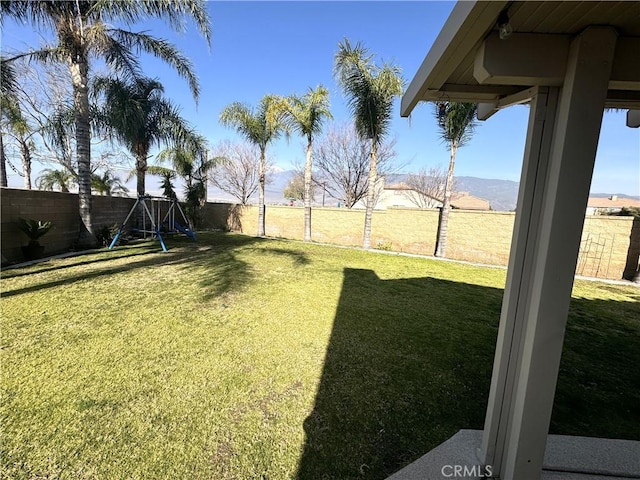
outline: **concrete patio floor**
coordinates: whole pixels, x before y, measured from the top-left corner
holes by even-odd
[[[603,480],[640,479],[640,442],[636,441],[557,435],[549,435],[545,454],[543,475],[540,480]],[[481,469],[476,453],[482,441],[482,430],[460,430],[456,435],[408,466],[391,476],[386,480],[444,480],[454,478],[472,480],[486,477],[477,476]],[[458,475],[454,469],[458,465]]]

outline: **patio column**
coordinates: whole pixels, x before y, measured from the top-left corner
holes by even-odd
[[[493,472],[503,480],[540,479],[564,338],[566,323],[587,202],[617,36],[616,30],[608,27],[589,27],[572,41],[563,87],[538,87],[532,100],[513,239],[495,357],[493,374],[480,457],[485,464],[493,466]]]

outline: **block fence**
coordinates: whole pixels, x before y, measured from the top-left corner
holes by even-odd
[[[49,254],[67,251],[77,240],[80,225],[77,194],[1,188],[1,244],[3,260],[18,261],[22,260],[21,245],[27,244],[27,239],[12,223],[18,216],[53,221],[56,227],[40,240]],[[640,254],[640,219],[629,217],[588,216],[585,220],[576,274],[594,277],[614,279],[637,277]],[[450,214],[447,253],[448,258],[495,265],[507,265],[515,214],[511,212],[497,212],[453,210]],[[432,256],[435,249],[438,217],[438,210],[391,209],[374,212],[372,228],[372,247],[381,249]],[[361,246],[365,211],[333,208],[315,208],[312,213],[312,239],[317,242],[351,246]],[[241,206],[229,203],[207,203],[203,210],[203,229],[230,230],[252,235],[257,233],[257,206]],[[304,208],[283,206],[266,206],[266,236],[301,240],[303,236]],[[123,221],[135,200],[131,198],[92,196],[95,227],[118,225]]]

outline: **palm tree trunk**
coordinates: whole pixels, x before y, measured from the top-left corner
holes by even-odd
[[[455,161],[457,150],[457,143],[451,143],[450,150],[450,160],[445,187],[443,205],[440,212],[438,227],[438,231],[435,254],[436,257],[446,257],[446,252],[449,214],[451,209],[451,198],[453,186]]]
[[[0,187],[7,187],[8,185],[6,169],[6,160],[4,146],[3,142],[2,135],[0,135]]]
[[[365,217],[365,222],[363,240],[363,248],[369,249],[371,245],[371,233],[372,217],[376,196],[377,172],[377,142],[375,138],[372,141],[372,147],[370,157],[370,163],[367,198]]]
[[[309,242],[311,241],[311,196],[312,170],[312,141],[309,137],[307,147],[304,180],[304,194],[305,220],[304,241]]]
[[[76,151],[78,166],[78,184],[79,212],[81,220],[81,228],[79,238],[79,245],[83,247],[91,247],[98,244],[93,231],[91,208],[91,145],[88,90],[88,65],[86,57],[83,52],[71,58],[69,64],[73,85],[76,135]]]
[[[31,157],[29,147],[26,141],[22,137],[19,141],[20,145],[22,160],[22,165],[24,181],[24,185],[25,189],[30,190],[32,189],[31,178]]]
[[[145,181],[147,166],[147,160],[146,155],[138,155],[136,159],[136,170],[137,188],[137,192],[138,196],[145,195],[146,186]]]
[[[145,195],[146,189],[145,180],[147,165],[146,154],[137,153],[136,158],[136,189],[138,197]],[[142,201],[138,206],[138,211],[136,215],[138,227],[141,229],[151,229],[151,226],[146,226],[146,214]],[[146,232],[142,235],[146,238]]]
[[[202,176],[202,180],[204,187],[204,195],[201,201],[201,206],[203,206],[207,203],[208,199],[208,171],[205,171]],[[208,165],[209,157],[209,151],[205,149],[204,156],[204,162],[207,166]]]
[[[259,177],[259,197],[258,226],[258,230],[257,235],[260,237],[265,236],[265,172],[266,168],[265,149],[261,148],[260,166]]]

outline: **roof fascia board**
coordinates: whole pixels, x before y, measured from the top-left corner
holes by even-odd
[[[410,115],[413,109],[428,90],[438,90],[443,85],[459,64],[478,42],[481,41],[494,24],[500,11],[507,5],[508,1],[479,1],[458,1],[402,98],[401,105],[401,116],[406,117]]]

